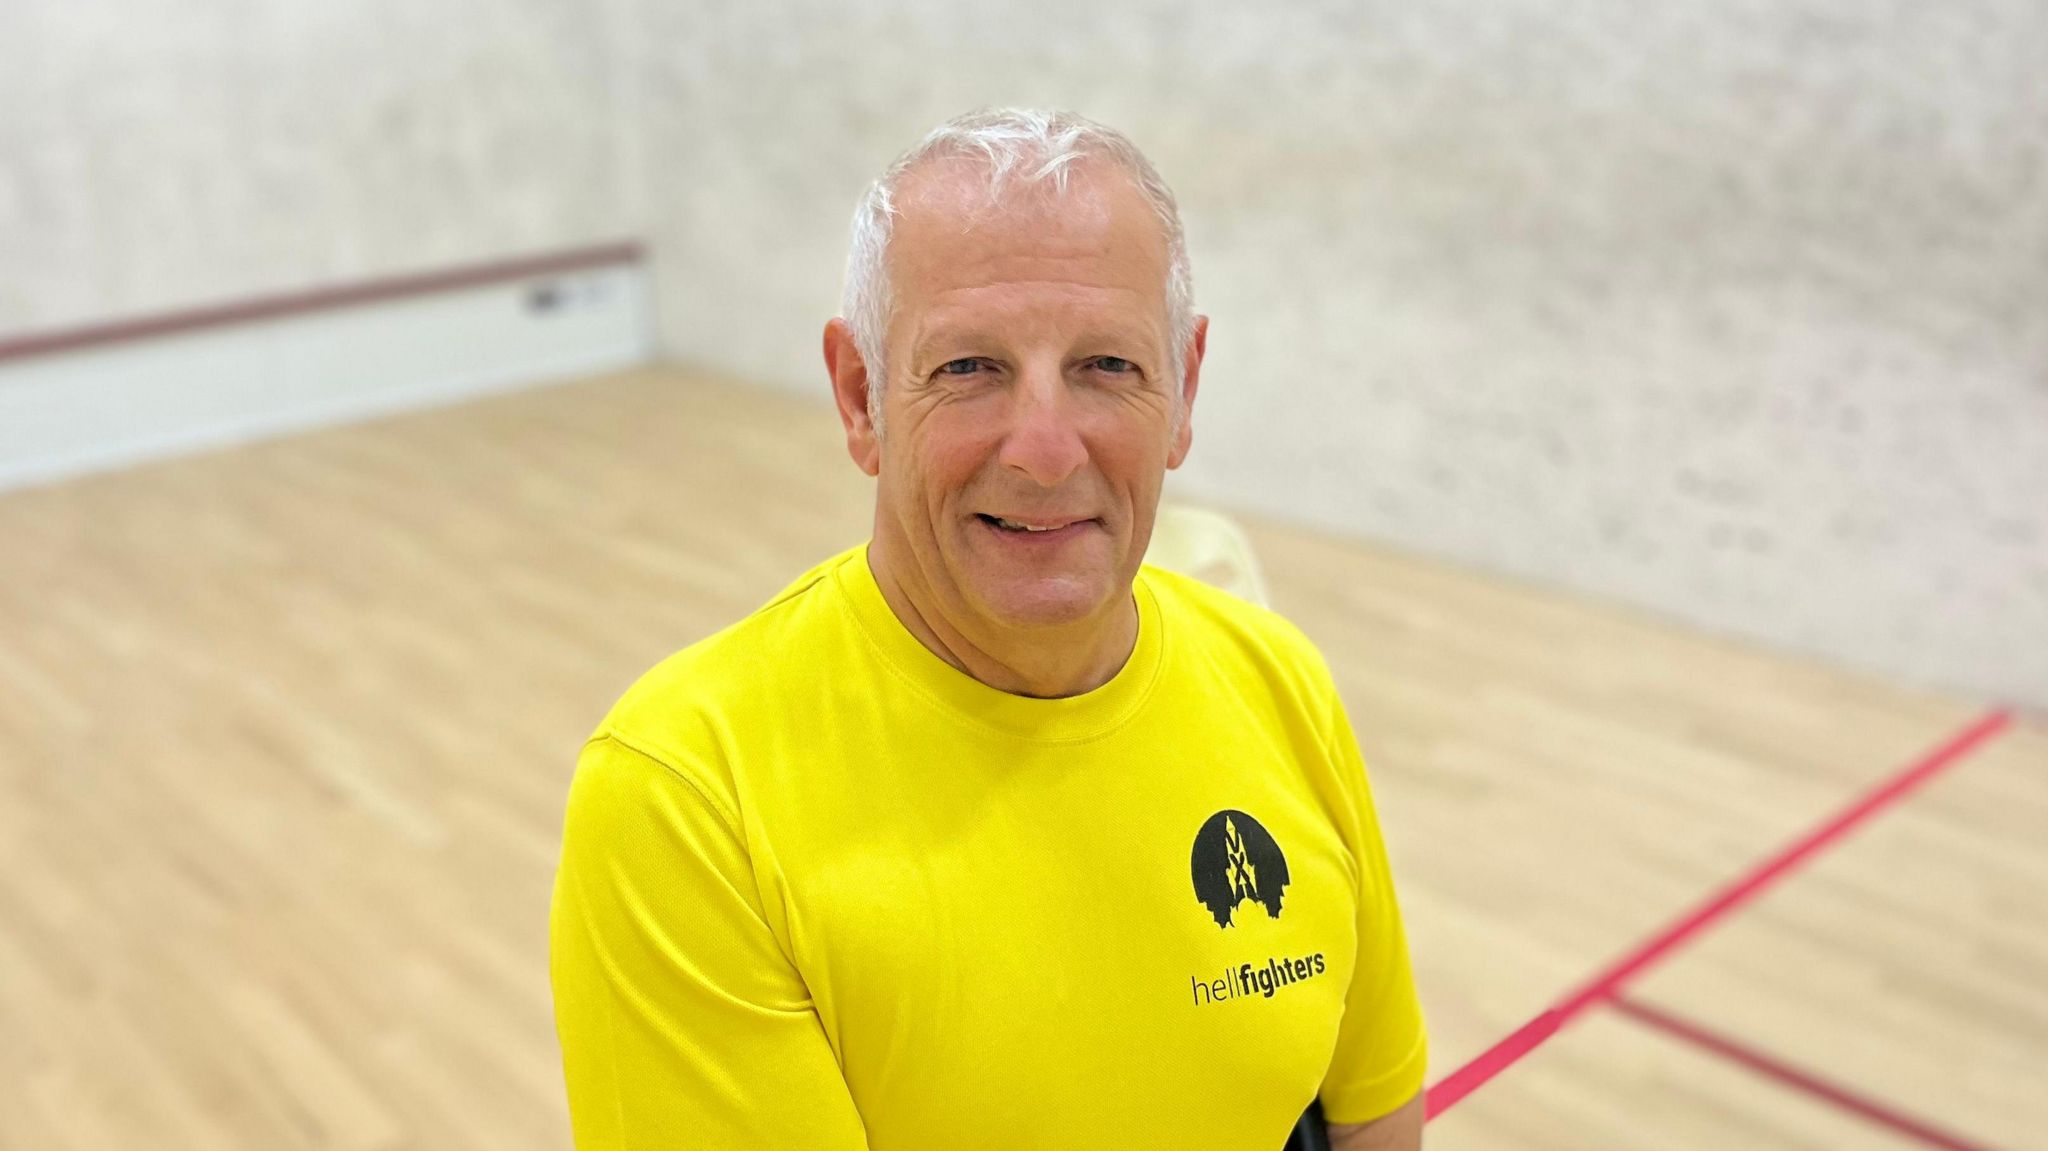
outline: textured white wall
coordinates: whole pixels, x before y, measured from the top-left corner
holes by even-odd
[[[1905,678],[2048,706],[2048,9],[2036,0],[1739,0],[1650,6],[1613,0],[1456,0],[1447,4],[868,0],[434,0],[0,1],[0,335],[613,238],[652,227],[666,351],[823,397],[817,330],[836,307],[847,216],[861,184],[932,122],[981,103],[1071,106],[1132,132],[1183,196],[1201,304],[1216,320],[1185,491],[1583,590]]]
[[[646,0],[637,44],[667,351],[823,396],[817,330],[835,312],[848,213],[864,180],[931,123],[979,103],[1069,106],[1132,132],[1178,189],[1190,229],[1199,304],[1215,318],[1196,444],[1180,490],[1559,584],[1915,681],[2048,706],[2048,9],[2035,0],[1635,3],[1612,0],[1478,0],[1433,6],[1396,3],[768,3],[715,5]]]
[[[624,0],[184,0],[169,5],[116,0],[0,0],[0,336],[613,239],[641,232],[641,179],[634,169],[617,51],[632,34]]]

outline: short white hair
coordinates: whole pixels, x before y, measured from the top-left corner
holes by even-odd
[[[1192,280],[1184,233],[1173,193],[1138,147],[1125,134],[1070,112],[1005,107],[979,109],[945,121],[894,160],[861,196],[855,211],[841,308],[869,377],[868,412],[878,434],[881,428],[881,398],[886,377],[885,342],[894,301],[886,255],[898,210],[894,197],[905,176],[928,160],[957,156],[982,161],[990,203],[998,202],[1012,178],[1029,185],[1049,182],[1058,195],[1066,193],[1069,169],[1083,158],[1102,158],[1130,177],[1161,222],[1169,254],[1166,291],[1176,432],[1182,417],[1179,377],[1194,325]]]

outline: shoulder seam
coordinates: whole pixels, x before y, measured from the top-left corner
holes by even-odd
[[[727,830],[738,840],[745,842],[739,831],[739,821],[734,813],[708,789],[684,770],[659,753],[628,738],[615,728],[606,727],[585,740],[585,745],[607,740],[650,761],[671,775],[699,797],[726,824]]]
[[[807,574],[812,578],[806,579],[799,577],[798,581],[787,587],[761,606],[757,611],[765,611],[804,594],[832,577],[843,558],[843,553],[819,563]]]

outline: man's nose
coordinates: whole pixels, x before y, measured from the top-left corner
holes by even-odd
[[[1013,387],[1008,428],[998,457],[1004,466],[1026,473],[1042,487],[1056,487],[1082,466],[1088,455],[1077,421],[1079,415],[1062,374],[1057,369],[1032,369],[1021,374]]]

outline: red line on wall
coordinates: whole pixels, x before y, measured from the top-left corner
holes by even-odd
[[[136,318],[29,335],[0,340],[0,362],[253,321],[615,265],[638,263],[644,258],[642,246],[635,242],[623,242],[543,255],[490,262],[437,271],[287,293]]]
[[[1907,1115],[1887,1105],[1825,1081],[1699,1025],[1619,994],[1608,1000],[1616,1010],[1647,1025],[1712,1052],[1786,1086],[1821,1099],[1893,1131],[1947,1151],[1991,1151],[1986,1147]]]
[[[1437,1117],[1537,1047],[1583,1010],[1616,994],[1634,977],[1764,890],[1785,874],[1997,735],[2011,723],[2011,715],[2001,709],[1979,718],[1800,838],[1743,874],[1588,981],[1581,989],[1563,999],[1428,1089],[1425,1104],[1427,1118]]]

